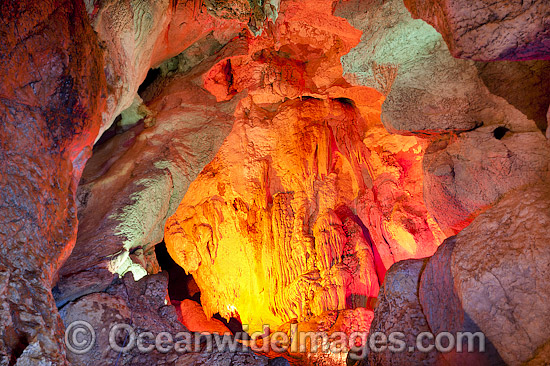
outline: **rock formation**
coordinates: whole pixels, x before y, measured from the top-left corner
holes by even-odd
[[[348,81],[375,88],[388,96],[382,107],[382,120],[389,131],[403,134],[444,135],[435,139],[427,149],[424,161],[424,198],[427,208],[447,235],[455,234],[468,225],[477,214],[494,203],[503,194],[512,189],[548,178],[549,147],[540,131],[546,130],[546,125],[535,108],[530,107],[533,97],[511,97],[509,92],[503,93],[504,88],[510,89],[510,64],[484,64],[454,59],[438,33],[426,23],[412,18],[400,0],[395,1],[353,2],[344,3],[338,10],[339,14],[350,19],[351,24],[364,31],[361,43],[342,59]],[[534,95],[547,95],[544,77],[547,63],[539,62],[515,66],[527,76],[522,82],[522,89],[527,85]],[[540,97],[541,109],[546,109],[546,97]],[[492,69],[500,77],[488,76]],[[526,114],[539,122],[527,119]],[[472,184],[471,177],[475,177],[476,184]]]
[[[13,364],[17,358],[34,365],[35,356],[45,362],[64,363],[63,327],[50,292],[56,271],[71,252],[76,239],[76,213],[74,197],[81,173],[101,124],[101,113],[105,106],[101,95],[106,92],[101,50],[98,45],[97,38],[88,22],[84,6],[81,2],[51,1],[43,4],[29,1],[8,1],[0,3],[0,16],[3,20],[0,26],[0,72],[2,79],[0,86],[0,178],[0,270],[1,276],[0,305],[0,363],[4,365]]]
[[[455,351],[438,353],[430,362],[455,365],[537,365],[546,363],[549,356],[547,328],[548,303],[544,299],[549,295],[545,279],[548,274],[548,257],[550,253],[547,245],[550,193],[547,186],[535,185],[521,188],[505,195],[497,204],[480,215],[466,228],[457,235],[446,240],[422,269],[422,262],[416,262],[416,268],[412,263],[401,262],[393,266],[388,273],[371,328],[371,333],[377,330],[388,330],[387,323],[393,329],[413,329],[418,335],[422,330],[429,329],[434,333],[483,332],[485,339],[485,351],[481,351],[478,344],[474,342],[475,352],[461,352]],[[360,364],[377,365],[388,365],[395,361],[397,356],[387,357],[385,353],[372,353]],[[407,280],[395,280],[397,274],[415,268],[420,272],[419,279],[412,276]],[[427,354],[416,352],[403,354],[413,358],[409,362],[419,363]],[[405,306],[396,304],[407,294],[411,294]],[[401,316],[402,308],[414,306],[415,310],[405,311],[405,317]],[[422,322],[421,326],[411,324],[410,317]],[[468,340],[464,338],[463,348],[467,350]],[[401,310],[396,314],[390,309],[397,309]],[[414,344],[414,338],[406,344]],[[389,293],[388,288],[397,290]]]
[[[548,215],[550,67],[550,8],[545,1],[383,0],[246,0],[88,0],[35,2],[6,0],[0,4],[0,69],[3,75],[0,94],[0,365],[159,364],[263,365],[292,362],[297,365],[344,365],[347,349],[338,354],[291,353],[254,355],[248,351],[211,353],[204,349],[183,355],[109,351],[107,331],[113,322],[128,321],[143,331],[178,331],[227,330],[221,323],[207,319],[217,313],[259,331],[264,323],[285,332],[294,325],[303,330],[337,332],[411,330],[405,341],[422,331],[483,331],[487,338],[487,353],[369,353],[358,364],[382,365],[399,363],[543,365],[550,359],[547,330]],[[167,280],[153,248],[164,240],[173,259],[194,277],[201,304],[182,298],[177,311],[167,297]],[[67,352],[59,309],[66,327],[83,318],[99,331],[95,348],[84,356]]]
[[[155,349],[149,352],[140,352],[137,347],[125,352],[114,350],[110,344],[114,340],[121,347],[130,344],[131,337],[123,327],[114,333],[112,325],[130,325],[138,338],[143,332],[151,332],[154,336],[166,332],[175,337],[174,342],[181,341],[181,347],[195,344],[196,334],[189,331],[179,322],[175,307],[166,304],[167,284],[167,277],[160,274],[146,277],[136,282],[130,273],[109,287],[105,293],[95,293],[85,296],[61,309],[61,315],[67,327],[75,321],[85,321],[94,328],[96,340],[91,350],[83,354],[68,352],[68,358],[72,365],[88,365],[101,360],[101,365],[176,365],[180,366],[197,364],[220,365],[232,364],[236,366],[265,366],[269,363],[266,358],[247,352],[236,353],[230,352],[205,353],[192,351],[184,352],[175,349],[175,343],[165,343],[166,351]],[[151,345],[145,344],[145,348]]]
[[[79,206],[79,233],[75,249],[59,273],[59,280],[54,292],[58,305],[88,293],[105,289],[117,275],[132,271],[137,278],[156,271],[153,246],[162,241],[165,221],[176,209],[189,185],[215,153],[232,127],[234,112],[239,99],[217,104],[215,98],[195,83],[196,74],[178,75],[163,78],[162,92],[146,104],[151,117],[150,125],[145,128],[146,121],[96,147],[93,157],[86,166],[77,194]]]
[[[416,344],[416,335],[431,330],[423,313],[423,309],[418,298],[418,285],[421,274],[427,260],[406,260],[395,264],[388,272],[379,296],[376,310],[369,334],[373,336],[378,332],[387,339],[380,337],[377,343],[372,342],[365,345],[364,350],[355,357],[350,353],[350,360],[363,359],[357,364],[362,365],[404,365],[409,364],[436,365],[436,352],[411,352],[408,347]],[[394,335],[395,339],[389,338],[393,332],[403,334],[403,336]],[[414,330],[415,334],[405,332],[409,330]],[[400,352],[396,352],[402,347],[406,348]],[[394,341],[400,340],[405,346]]]
[[[493,2],[487,2],[480,0],[469,1],[443,0],[430,1],[424,0],[403,0],[415,18],[421,18],[434,27],[444,38],[452,54],[456,57],[485,61],[508,60],[550,59],[550,47],[548,40],[550,33],[550,8],[545,0],[533,0],[526,2],[505,1]]]

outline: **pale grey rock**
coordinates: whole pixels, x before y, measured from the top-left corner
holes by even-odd
[[[500,118],[503,123],[499,126],[484,126],[470,132],[444,138],[433,143],[427,150],[423,160],[424,174],[424,199],[429,212],[433,214],[441,228],[449,235],[454,235],[465,227],[480,213],[496,202],[501,196],[509,191],[527,184],[548,181],[549,174],[550,148],[548,142],[532,122],[531,128],[523,128],[520,123],[515,125],[510,123],[517,121],[530,122],[517,110],[514,116],[506,113],[495,114],[491,111],[491,116],[496,121]]]
[[[547,242],[550,235],[550,189],[546,184],[521,188],[505,196],[493,207],[481,215],[467,228],[457,235],[450,265],[456,291],[464,310],[492,342],[507,365],[522,365],[526,363],[538,364],[547,359],[550,352],[550,337],[548,333],[550,326],[550,304],[547,300],[550,296],[550,247]]]
[[[546,0],[513,1],[457,0],[403,0],[415,18],[420,18],[432,25],[442,34],[452,53],[456,57],[483,61],[514,60],[550,59],[550,7]]]

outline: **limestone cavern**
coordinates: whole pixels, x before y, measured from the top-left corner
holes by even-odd
[[[550,366],[550,46],[550,0],[0,0],[0,366],[418,366]]]

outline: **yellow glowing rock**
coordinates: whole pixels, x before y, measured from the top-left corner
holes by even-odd
[[[225,317],[237,317],[253,331],[260,330],[263,324],[269,324],[273,329],[290,320],[306,321],[327,311],[365,307],[369,299],[377,296],[379,288],[379,275],[397,259],[392,255],[382,258],[385,248],[391,253],[402,239],[400,257],[411,257],[435,250],[439,243],[433,234],[425,244],[416,233],[436,229],[428,226],[420,188],[404,187],[404,183],[421,184],[421,147],[414,137],[391,136],[381,127],[369,127],[359,110],[346,100],[324,100],[310,99],[287,101],[273,111],[260,108],[249,98],[243,101],[233,129],[214,159],[191,185],[176,213],[166,224],[165,239],[170,255],[185,269],[193,274],[201,291],[201,300],[207,316],[218,312]],[[386,181],[392,182],[397,206],[387,212],[378,208],[386,204],[375,198],[370,202],[364,202],[367,193],[382,187]],[[372,214],[364,216],[365,206],[376,207],[382,220],[381,229],[371,225]],[[394,161],[401,161],[408,169],[400,168]]]

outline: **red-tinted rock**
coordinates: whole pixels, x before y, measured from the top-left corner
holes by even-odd
[[[119,275],[132,271],[137,278],[155,272],[154,245],[162,241],[165,221],[174,212],[190,184],[199,173],[205,164],[211,160],[232,127],[239,98],[223,103],[217,103],[214,97],[197,85],[201,80],[199,75],[184,76],[177,74],[157,81],[161,86],[154,88],[156,95],[147,104],[151,117],[151,126],[145,127],[143,121],[129,131],[114,137],[96,148],[93,156],[86,166],[78,191],[80,224],[77,242],[73,252],[59,273],[59,280],[54,290],[56,302],[60,305],[86,294],[104,290]],[[201,66],[207,70],[216,59]]]
[[[229,329],[220,321],[216,319],[208,319],[205,314],[200,304],[191,300],[184,300],[182,301],[172,301],[172,303],[176,308],[179,321],[188,329],[193,332],[205,332],[222,334],[231,333]]]
[[[433,26],[440,32],[448,45],[451,52],[455,57],[484,61],[511,60],[550,59],[550,7],[546,0],[516,1],[509,0],[494,2],[479,0],[404,0],[405,4],[415,18],[421,18]]]
[[[13,364],[22,351],[21,363],[34,364],[49,362],[64,365],[63,327],[50,292],[51,284],[57,270],[70,253],[76,238],[76,209],[74,199],[77,183],[100,126],[105,83],[101,52],[97,44],[97,38],[89,24],[84,5],[81,1],[52,1],[39,3],[31,1],[3,1],[0,5],[0,72],[2,79],[0,90],[0,261],[2,280],[0,295],[0,316],[2,326],[0,330],[0,364]]]

